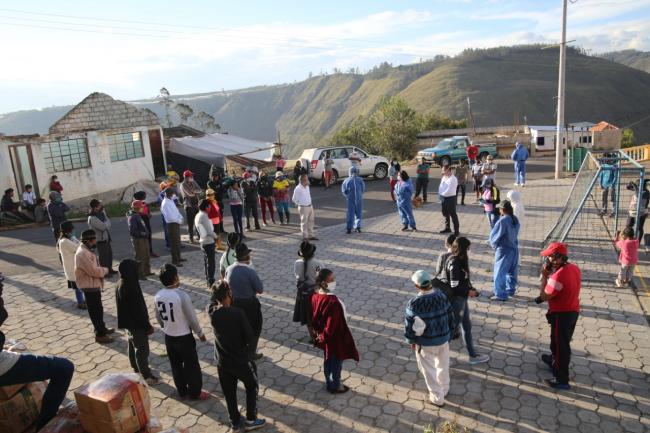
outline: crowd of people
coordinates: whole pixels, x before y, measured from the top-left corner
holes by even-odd
[[[302,237],[293,268],[296,296],[292,320],[306,327],[308,341],[323,351],[323,369],[326,390],[333,395],[350,391],[341,381],[342,362],[361,358],[347,322],[346,306],[338,296],[335,273],[316,257],[313,205],[307,172],[295,171],[293,195],[290,181],[283,173],[283,163],[272,177],[249,166],[240,177],[225,176],[214,168],[205,188],[200,187],[189,170],[184,171],[182,183],[173,171],[161,185],[159,199],[166,242],[171,251],[171,261],[162,265],[157,275],[161,287],[155,295],[153,309],[162,333],[176,391],[182,400],[204,400],[210,397],[205,393],[195,340],[207,341],[188,292],[184,289],[178,268],[183,266],[180,244],[181,225],[186,221],[189,241],[202,246],[206,283],[211,295],[207,309],[214,339],[214,354],[232,428],[250,430],[264,426],[265,420],[257,417],[258,374],[256,362],[264,356],[257,349],[263,330],[263,313],[259,297],[265,293],[264,283],[252,262],[253,250],[244,243],[243,216],[247,219],[246,230],[259,229],[260,208],[263,225],[276,224],[275,209],[281,224],[289,223],[289,196],[299,212]],[[519,263],[519,233],[524,215],[520,191],[512,190],[503,204],[494,181],[497,167],[490,156],[483,161],[462,162],[455,168],[442,166],[439,194],[444,221],[445,249],[438,258],[435,273],[418,269],[411,278],[418,294],[406,303],[404,338],[410,344],[434,405],[442,406],[450,387],[449,342],[462,337],[471,364],[486,363],[490,356],[479,353],[473,343],[469,299],[481,296],[472,284],[470,266],[470,240],[460,235],[460,222],[455,209],[459,198],[464,206],[465,184],[473,176],[478,201],[488,214],[489,244],[495,251],[493,300],[504,301],[516,294]],[[118,327],[127,333],[129,365],[152,387],[161,382],[149,366],[149,338],[155,330],[139,283],[152,275],[150,257],[154,256],[151,240],[151,214],[144,191],[135,192],[127,217],[134,253],[114,270],[111,243],[111,222],[99,200],[93,199],[89,204],[87,227],[77,240],[73,223],[65,219],[66,206],[61,197],[62,189],[50,192],[50,218],[68,287],[74,291],[77,308],[87,310],[98,344],[112,343],[115,330],[104,323],[102,294],[106,278],[119,273],[115,294]],[[551,329],[551,354],[541,356],[554,375],[547,383],[555,389],[569,389],[570,342],[579,314],[580,269],[568,261],[568,250],[565,244],[553,243],[540,254],[547,259],[541,271],[541,290],[534,302],[550,304],[547,316]],[[0,353],[0,386],[51,378],[39,424],[53,417],[70,383],[73,367],[67,359],[15,354],[4,351]],[[426,200],[430,167],[422,161],[418,166],[415,189],[406,171],[394,160],[389,170],[390,192],[396,203],[403,230],[417,230],[413,210],[413,194]],[[361,232],[364,184],[354,163],[340,189],[347,202],[346,233]],[[240,414],[236,392],[240,380],[246,389],[246,417]],[[223,227],[223,208],[228,201],[235,230],[226,234]],[[0,326],[7,316],[2,303],[0,278]],[[217,249],[222,251],[217,274]],[[523,185],[521,171],[518,167],[518,183]],[[630,240],[627,231],[622,239]]]

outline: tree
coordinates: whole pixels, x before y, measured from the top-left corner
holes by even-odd
[[[194,114],[194,110],[188,105],[183,103],[177,103],[174,107],[178,114],[179,114],[181,121],[181,123],[186,124],[187,124],[188,119]]]
[[[623,130],[621,142],[621,147],[624,148],[633,147],[636,143],[633,131],[633,130],[628,128]]]
[[[360,146],[371,152],[376,152],[373,141],[372,131],[375,126],[371,119],[360,116],[348,125],[338,130],[333,136],[331,140],[332,144],[338,146]]]
[[[195,121],[199,124],[202,131],[207,133],[214,132],[221,129],[220,124],[216,123],[216,119],[211,115],[203,111],[201,111],[194,115]]]
[[[167,127],[172,127],[171,122],[169,109],[174,102],[171,98],[170,93],[165,87],[161,87],[159,95],[160,103],[165,106],[165,116]]]
[[[428,113],[421,116],[421,131],[437,130],[450,129],[459,129],[467,127],[467,119],[455,120],[448,117],[443,116],[433,113]]]
[[[375,148],[385,155],[402,159],[412,158],[416,151],[417,135],[420,131],[421,120],[417,112],[413,109],[402,99],[396,96],[383,98],[377,111],[371,116],[373,121],[377,126],[372,129],[373,143]]]

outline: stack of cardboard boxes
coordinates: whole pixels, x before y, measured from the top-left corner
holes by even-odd
[[[30,433],[35,431],[35,425],[41,409],[43,395],[47,386],[47,382],[35,382],[33,383],[0,387],[0,432],[5,433]]]

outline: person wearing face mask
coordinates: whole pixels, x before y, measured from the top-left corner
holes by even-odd
[[[359,175],[359,167],[352,166],[349,170],[349,176],[342,184],[341,190],[347,201],[347,211],[346,226],[347,234],[350,234],[353,229],[360,233],[361,233],[361,228],[363,201],[363,195],[365,191],[365,184],[363,180]]]
[[[255,175],[249,172],[244,172],[243,179],[241,186],[244,196],[244,211],[246,218],[246,231],[250,231],[251,229],[250,219],[252,214],[254,221],[254,226],[255,230],[260,230],[258,210],[258,205],[259,199],[257,183],[253,176]]]
[[[233,294],[233,306],[243,309],[251,325],[255,337],[253,343],[250,347],[250,359],[255,360],[261,359],[263,355],[257,352],[257,348],[262,329],[263,321],[261,306],[257,295],[264,293],[263,283],[254,269],[251,265],[251,250],[247,247],[245,243],[239,243],[235,248],[236,262],[226,269],[224,280],[229,284]]]
[[[275,175],[275,179],[273,182],[273,197],[275,201],[281,226],[285,224],[285,217],[286,219],[286,224],[290,224],[289,201],[289,190],[290,184],[283,172],[277,171]]]
[[[189,170],[185,170],[183,174],[183,180],[180,185],[180,191],[183,197],[184,204],[187,220],[188,232],[190,243],[195,243],[194,237],[195,233],[194,223],[195,217],[198,212],[199,195],[202,191],[198,183],[194,180],[193,173]]]
[[[134,200],[131,205],[131,209],[127,214],[127,221],[132,244],[134,249],[134,254],[138,269],[138,276],[140,280],[146,280],[148,276],[153,275],[151,271],[150,264],[149,239],[149,232],[143,220],[142,213],[145,207],[145,202],[138,200]]]
[[[347,323],[345,306],[336,295],[336,284],[334,274],[330,269],[320,269],[316,279],[316,285],[317,291],[311,296],[312,310],[312,326],[316,335],[315,345],[324,350],[324,371],[327,391],[333,394],[346,393],[350,389],[341,383],[341,373],[343,361],[347,359],[353,359],[359,363],[359,355],[354,340]]]
[[[183,218],[176,204],[176,196],[174,188],[168,188],[164,190],[165,194],[165,198],[163,199],[160,207],[163,218],[166,223],[168,232],[171,249],[172,263],[176,266],[182,266],[182,261],[180,249],[180,226],[183,222]]]
[[[489,299],[497,301],[506,301],[510,296],[514,296],[516,291],[518,274],[519,252],[519,244],[518,239],[520,228],[520,224],[518,219],[514,214],[513,207],[509,200],[505,200],[500,210],[500,218],[493,227],[489,236],[489,241],[490,245],[495,251],[495,259],[493,271],[494,295]]]
[[[273,180],[270,180],[268,176],[265,172],[261,172],[260,179],[257,186],[258,190],[259,200],[261,211],[263,226],[267,226],[267,218],[266,216],[268,207],[271,220],[273,224],[276,224],[274,216],[273,197]]]
[[[395,194],[397,198],[397,207],[401,222],[403,226],[402,231],[407,231],[410,225],[413,231],[416,231],[416,223],[414,218],[412,205],[413,187],[408,174],[405,170],[399,173],[398,181],[395,187]]]
[[[57,243],[60,236],[60,224],[67,219],[65,213],[69,211],[70,207],[62,201],[62,197],[60,193],[56,191],[51,191],[49,194],[49,202],[47,206],[47,211],[55,239]]]
[[[554,377],[545,381],[552,388],[566,390],[570,389],[569,380],[569,369],[571,353],[570,343],[578,320],[580,308],[581,271],[577,265],[568,262],[568,245],[558,242],[553,242],[539,254],[546,259],[542,267],[541,278],[540,295],[534,300],[538,304],[548,301],[548,310],[546,317],[551,329],[550,346],[551,354],[544,354],[540,357],[544,363],[548,365],[552,372]]]
[[[98,259],[94,252],[96,249],[96,233],[92,230],[85,230],[81,236],[81,242],[75,254],[75,277],[77,286],[83,291],[85,298],[89,315],[95,331],[95,341],[101,344],[113,343],[113,339],[108,335],[114,332],[114,328],[107,328],[104,322],[102,300],[101,293],[104,287],[104,279],[108,273],[108,269],[99,265]]]
[[[87,308],[83,293],[76,284],[75,269],[75,254],[80,245],[80,241],[75,236],[73,232],[74,228],[73,223],[69,221],[64,221],[61,225],[61,233],[59,241],[57,244],[57,251],[59,252],[67,281],[68,288],[73,289],[75,293],[78,308],[84,310]]]
[[[401,170],[400,163],[396,160],[392,160],[390,165],[388,174],[389,180],[389,184],[391,199],[395,202],[396,200],[394,190],[396,185],[398,181],[399,174]]]
[[[110,232],[111,226],[111,222],[105,212],[103,203],[96,199],[91,199],[89,206],[89,210],[87,222],[89,228],[95,231],[97,238],[97,251],[100,265],[109,269],[109,276],[116,275],[117,271],[113,270],[113,254],[111,244],[111,237]]]

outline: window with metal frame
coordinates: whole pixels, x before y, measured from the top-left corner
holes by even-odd
[[[141,134],[140,132],[113,134],[108,136],[107,139],[109,145],[111,162],[114,162],[144,157],[144,151]]]
[[[90,167],[90,160],[87,147],[86,138],[77,138],[75,139],[68,139],[42,143],[41,148],[46,169],[48,173],[54,173],[64,171],[68,171]]]

